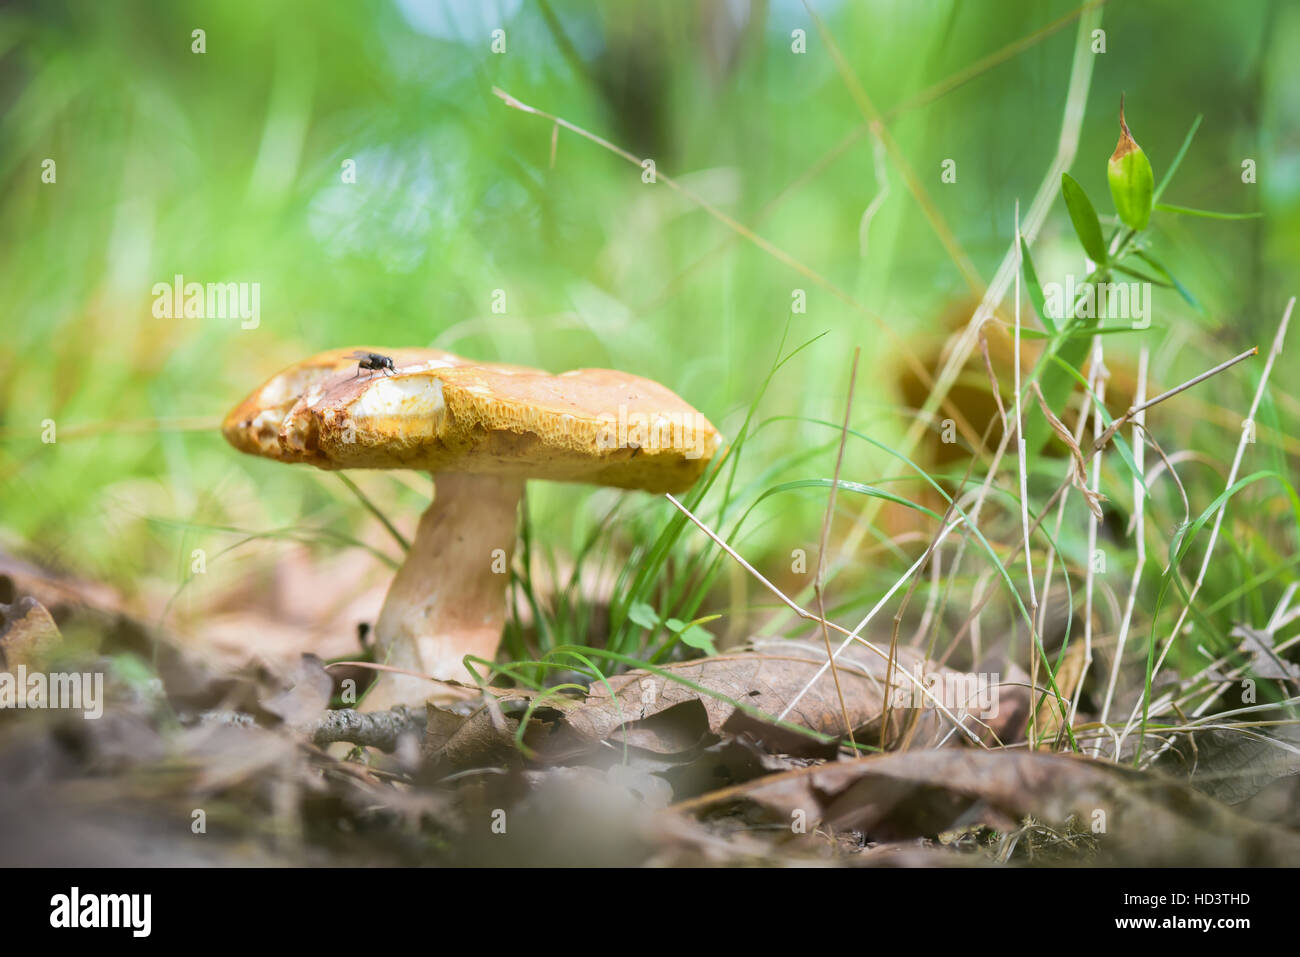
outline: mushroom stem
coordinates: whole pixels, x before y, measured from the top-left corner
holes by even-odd
[[[467,654],[492,661],[497,651],[504,626],[508,573],[516,536],[516,515],[525,482],[518,478],[444,472],[436,478],[434,500],[422,516],[406,559],[392,582],[375,628],[377,662],[439,678],[473,682],[462,661]],[[384,710],[400,704],[419,705],[439,690],[424,679],[382,671],[361,705],[364,711]]]

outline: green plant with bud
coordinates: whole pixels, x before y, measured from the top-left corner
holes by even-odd
[[[1198,115],[1163,179],[1156,185],[1150,161],[1129,130],[1121,96],[1119,141],[1107,164],[1107,177],[1117,221],[1108,238],[1093,203],[1078,182],[1068,173],[1062,173],[1062,195],[1076,235],[1093,268],[1081,285],[1083,291],[1063,318],[1050,315],[1027,243],[1020,237],[1023,273],[1030,301],[1043,322],[1044,331],[1022,330],[1022,336],[1050,340],[1025,386],[1037,382],[1048,407],[1059,412],[1076,385],[1087,382],[1081,370],[1094,334],[1141,332],[1149,326],[1136,327],[1131,323],[1104,325],[1101,308],[1081,311],[1080,307],[1102,284],[1111,283],[1118,274],[1176,292],[1198,313],[1204,312],[1195,297],[1152,253],[1146,234],[1154,212],[1222,219],[1247,219],[1261,215],[1213,212],[1159,203],[1160,199],[1191,145],[1202,118]],[[1025,438],[1028,449],[1038,450],[1048,441],[1052,428],[1041,412],[1034,410],[1026,415]],[[1121,457],[1132,466],[1131,452],[1117,434],[1114,440]]]
[[[1123,97],[1121,97],[1120,116],[1121,137],[1108,163],[1108,181],[1113,201],[1120,220],[1128,227],[1139,232],[1148,227],[1154,200],[1154,179],[1151,165],[1144,152],[1131,135],[1125,119]]]

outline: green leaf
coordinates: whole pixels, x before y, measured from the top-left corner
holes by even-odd
[[[1120,117],[1121,134],[1116,148],[1108,163],[1108,180],[1115,207],[1121,221],[1135,231],[1144,230],[1149,224],[1154,194],[1154,177],[1150,162],[1144,152],[1132,137],[1124,117],[1123,98],[1121,98]]]
[[[1117,263],[1112,267],[1117,271],[1153,285],[1165,288],[1171,288],[1172,284],[1164,280],[1154,277],[1139,270]]]
[[[1162,212],[1221,220],[1244,220],[1260,218],[1264,215],[1262,212],[1240,213],[1209,211],[1169,204],[1159,203],[1154,208]]]
[[[658,615],[652,607],[642,602],[635,602],[628,608],[628,618],[633,622],[643,628],[650,629],[657,628],[659,622]]]
[[[1077,325],[1073,327],[1065,334],[1065,338],[1083,338],[1090,339],[1094,336],[1103,335],[1120,335],[1146,332],[1153,329],[1163,329],[1164,325],[1152,323],[1151,325],[1139,327],[1130,325],[1102,327]]]
[[[132,654],[117,654],[109,658],[115,676],[131,687],[142,689],[147,687],[158,676],[146,662]]]
[[[1107,261],[1106,248],[1099,221],[1095,209],[1079,184],[1067,173],[1062,172],[1062,192],[1076,233],[1086,253],[1094,263],[1101,264]]]
[[[1170,282],[1184,300],[1198,312],[1203,314],[1204,312],[1199,302],[1191,293],[1155,256],[1144,250],[1136,249],[1136,255],[1154,268]]]
[[[677,618],[671,617],[665,620],[664,624],[667,629],[674,633],[680,633],[687,627],[687,623]]]
[[[1092,327],[1073,326],[1062,334],[1057,334],[1061,339],[1078,338],[1090,338],[1096,335],[1110,335],[1129,334],[1145,332],[1151,329],[1162,329],[1163,325],[1154,323],[1149,326],[1142,327],[1126,326],[1115,326],[1098,328]],[[1040,330],[1022,328],[1021,333],[1022,338],[1029,340],[1049,340],[1059,338]]]
[[[701,650],[711,656],[716,656],[718,653],[713,641],[713,637],[710,632],[697,625],[690,625],[679,636],[681,641],[688,646]]]
[[[1043,324],[1050,334],[1055,335],[1058,331],[1055,321],[1046,310],[1044,294],[1039,281],[1028,246],[1023,236],[1019,236],[1019,240],[1022,256],[1022,269],[1026,285],[1026,289],[1032,304]],[[1022,328],[1022,334],[1026,331]]]

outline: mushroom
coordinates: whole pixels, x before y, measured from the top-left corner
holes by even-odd
[[[421,518],[409,552],[391,584],[374,630],[379,662],[436,679],[473,680],[462,660],[468,655],[492,661],[498,649],[505,617],[508,571],[516,535],[516,514],[526,478],[539,478],[659,492],[683,491],[696,481],[717,449],[719,436],[706,418],[665,387],[634,375],[602,369],[580,369],[556,375],[520,366],[476,362],[434,349],[402,349],[388,353],[393,369],[362,370],[352,349],[339,349],[315,355],[274,375],[226,416],[222,433],[237,450],[285,462],[305,463],[324,469],[416,469],[434,475],[434,499]],[[423,702],[433,690],[424,678],[383,671],[364,699],[365,711]]]

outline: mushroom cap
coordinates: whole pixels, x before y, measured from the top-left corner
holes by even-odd
[[[501,475],[590,483],[657,492],[685,490],[699,477],[718,447],[719,435],[705,417],[665,387],[641,377],[604,369],[579,369],[555,375],[527,367],[476,362],[436,349],[359,349],[392,357],[394,372],[360,369],[352,348],[319,353],[276,374],[231,411],[223,425],[223,434],[235,448],[250,454],[327,469],[390,468]]]

